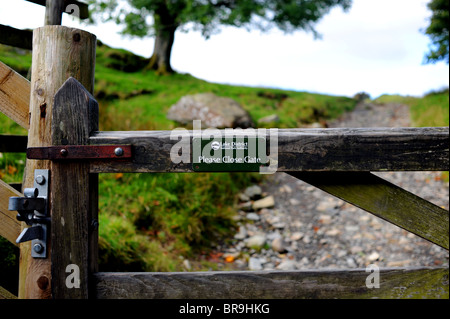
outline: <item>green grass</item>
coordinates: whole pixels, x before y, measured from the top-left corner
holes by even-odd
[[[434,91],[424,95],[423,97],[417,97],[394,95],[383,95],[373,101],[376,103],[399,103],[408,105],[410,108],[412,126],[417,127],[438,127],[449,126],[449,88],[436,91]],[[449,182],[449,172],[442,172],[442,180],[447,183]]]
[[[242,173],[201,173],[195,174],[100,174],[99,185],[99,247],[100,269],[107,271],[165,271],[182,270],[182,259],[201,260],[197,268],[215,268],[205,257],[213,245],[231,239],[236,227],[234,219],[237,193],[249,184],[262,182],[262,175]],[[100,107],[100,131],[116,130],[170,130],[180,125],[166,118],[166,111],[184,95],[211,92],[221,96],[233,98],[247,110],[255,123],[262,117],[276,113],[280,119],[278,123],[266,124],[262,127],[293,128],[316,122],[334,118],[354,108],[356,101],[352,98],[264,88],[225,85],[206,82],[187,74],[175,74],[168,76],[159,76],[151,71],[142,71],[147,60],[120,49],[115,49],[99,44],[97,51],[95,81],[95,95]],[[7,182],[21,182],[25,160],[24,154],[0,154],[0,177]],[[0,60],[26,76],[31,63],[31,53],[4,46],[0,46]],[[0,134],[27,134],[27,132],[0,113]]]
[[[429,93],[421,97],[417,97],[393,95],[383,95],[373,101],[377,103],[399,103],[408,105],[410,109],[412,125],[416,127],[430,127],[449,126],[449,93],[448,88],[443,90]]]

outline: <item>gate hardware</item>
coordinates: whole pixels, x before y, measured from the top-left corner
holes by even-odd
[[[47,258],[47,228],[50,223],[50,218],[48,215],[48,198],[49,176],[49,170],[40,169],[36,169],[34,175],[34,188],[26,188],[24,191],[24,197],[10,197],[8,209],[11,211],[18,211],[17,220],[22,221],[31,227],[25,228],[16,240],[16,243],[20,243],[32,240],[32,250],[31,255],[35,258]]]
[[[132,149],[131,145],[73,145],[69,146],[64,146],[36,147],[27,148],[27,159],[50,160],[97,160],[106,159],[110,160],[117,159],[128,159],[132,157]]]

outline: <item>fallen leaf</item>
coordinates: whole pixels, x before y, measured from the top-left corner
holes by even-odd
[[[225,258],[225,262],[230,263],[234,262],[235,259],[234,256],[228,256]]]

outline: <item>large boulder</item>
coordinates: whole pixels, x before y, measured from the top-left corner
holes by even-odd
[[[187,124],[192,123],[193,120],[202,120],[202,127],[227,128],[235,128],[239,127],[244,129],[255,126],[250,116],[246,110],[234,100],[230,98],[216,96],[215,94],[209,93],[202,93],[200,94],[183,96],[176,104],[172,105],[167,114],[167,118],[183,124]]]

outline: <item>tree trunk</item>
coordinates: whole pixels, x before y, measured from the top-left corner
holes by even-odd
[[[148,69],[156,70],[156,73],[162,75],[169,74],[174,72],[171,66],[170,61],[171,53],[174,41],[176,26],[167,26],[157,30],[156,35],[153,54],[150,59],[147,68]]]

